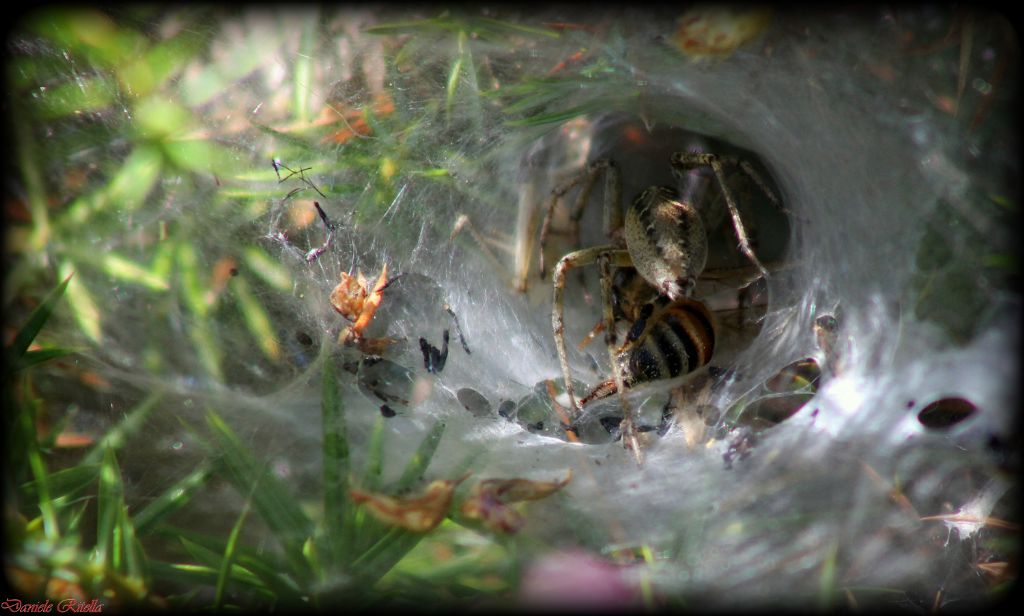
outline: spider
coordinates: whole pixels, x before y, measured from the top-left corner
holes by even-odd
[[[583,409],[575,394],[566,351],[564,319],[564,294],[567,271],[597,262],[601,275],[603,327],[614,378],[600,385],[586,397],[587,401],[618,392],[624,415],[621,432],[624,444],[633,451],[638,463],[643,463],[633,416],[625,397],[627,388],[639,382],[685,374],[705,365],[714,349],[714,325],[705,305],[691,298],[698,281],[704,275],[708,254],[708,236],[704,219],[714,203],[725,201],[740,250],[764,279],[769,276],[768,270],[755,255],[725,174],[725,166],[734,166],[745,172],[778,207],[780,202],[749,163],[733,156],[720,156],[707,152],[683,151],[672,154],[669,161],[674,176],[680,181],[681,190],[664,186],[652,186],[643,191],[621,212],[621,174],[615,163],[607,158],[598,159],[552,190],[540,234],[540,274],[544,276],[543,252],[556,202],[574,188],[581,188],[577,210],[581,213],[598,178],[605,175],[604,232],[612,243],[580,249],[561,257],[553,271],[552,324],[557,351],[572,411],[579,417]],[[633,268],[650,287],[651,301],[616,313],[613,268]],[[625,318],[632,323],[623,347],[617,345],[616,321]],[[707,183],[701,171],[712,170],[716,183]],[[649,352],[651,345],[661,348],[657,358]]]

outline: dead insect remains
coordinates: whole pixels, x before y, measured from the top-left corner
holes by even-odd
[[[433,346],[423,338],[419,338],[419,343],[423,356],[425,369],[430,373],[437,374],[441,372],[445,365],[448,354],[449,336],[449,330],[444,330],[442,346],[440,350]]]

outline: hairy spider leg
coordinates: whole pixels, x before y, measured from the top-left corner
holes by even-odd
[[[736,235],[739,241],[739,247],[741,251],[758,269],[765,278],[769,278],[769,272],[756,256],[753,251],[735,201],[727,184],[723,168],[723,161],[739,166],[746,171],[777,204],[777,200],[761,179],[756,173],[751,174],[752,167],[740,165],[737,159],[733,157],[727,157],[723,158],[711,153],[693,152],[676,152],[671,157],[671,165],[675,171],[682,172],[700,166],[710,167],[714,172],[726,202]]]
[[[643,465],[643,456],[639,444],[633,413],[626,397],[626,390],[621,368],[618,359],[618,347],[614,313],[612,305],[612,298],[613,286],[611,257],[613,253],[605,252],[598,257],[601,279],[605,341],[607,347],[614,380],[617,389],[624,418],[620,426],[620,432],[623,443],[627,448],[631,449],[639,466]]]
[[[466,231],[479,248],[496,272],[501,276],[505,283],[511,285],[513,281],[505,266],[489,246],[493,245],[506,252],[512,252],[507,246],[502,245],[498,239],[486,237],[478,230],[466,214],[460,213],[457,217],[449,238],[449,249],[457,236]]]
[[[611,159],[598,159],[588,164],[584,169],[553,189],[545,209],[545,214],[541,227],[539,241],[539,276],[543,279],[546,274],[546,267],[544,253],[555,208],[559,200],[575,187],[581,186],[576,202],[570,212],[570,233],[574,238],[578,248],[580,241],[580,227],[579,223],[590,200],[590,195],[599,177],[604,173],[606,183],[605,192],[604,233],[610,239],[613,232],[622,227],[621,196],[621,172]]]
[[[581,413],[581,409],[575,396],[568,361],[564,333],[564,294],[566,274],[567,270],[595,263],[604,255],[612,266],[624,267],[633,265],[628,251],[615,245],[603,245],[575,251],[561,258],[554,269],[553,276],[553,290],[552,325],[559,359],[563,373],[566,389],[575,420]],[[609,293],[604,297],[605,309],[611,313],[611,298]]]

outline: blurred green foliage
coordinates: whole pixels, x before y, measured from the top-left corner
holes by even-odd
[[[58,274],[66,279],[40,303],[7,350],[8,380],[21,379],[10,391],[10,478],[15,498],[5,505],[8,575],[21,597],[98,597],[108,606],[212,608],[295,606],[368,607],[384,601],[413,604],[422,595],[450,601],[509,589],[505,581],[484,578],[512,567],[509,553],[492,541],[470,541],[439,569],[431,556],[403,559],[422,541],[422,535],[386,526],[349,501],[349,442],[334,360],[322,356],[323,502],[314,506],[279,478],[213,409],[208,412],[206,429],[184,426],[207,450],[206,461],[131,507],[117,453],[137,437],[167,394],[153,390],[70,465],[64,463],[70,415],[49,426],[33,393],[31,367],[85,349],[101,357],[116,345],[122,323],[104,310],[110,302],[134,302],[139,306],[131,332],[160,331],[177,321],[188,334],[172,341],[161,335],[135,340],[151,374],[162,375],[173,362],[201,368],[201,380],[214,385],[231,378],[231,362],[256,351],[270,370],[283,364],[282,337],[291,316],[268,306],[266,298],[293,292],[294,272],[253,240],[253,222],[266,215],[269,201],[287,202],[293,188],[354,200],[355,222],[382,214],[396,197],[395,174],[450,184],[447,170],[433,166],[417,149],[416,118],[397,112],[391,100],[356,102],[355,111],[335,109],[340,123],[319,124],[311,100],[320,48],[330,36],[312,9],[300,16],[288,103],[232,127],[248,102],[236,99],[241,81],[259,79],[294,32],[287,27],[267,28],[210,7],[177,8],[133,7],[109,11],[84,7],[53,7],[30,13],[14,30],[6,73],[24,215],[10,230],[5,301],[18,314],[44,281]],[[421,484],[445,431],[442,422],[429,431],[394,485],[381,485],[388,460],[384,423],[379,421],[358,485],[401,494]],[[227,535],[181,529],[172,520],[224,480],[235,489],[241,505]],[[468,49],[459,44],[444,107],[426,112],[451,114],[459,84],[474,71]],[[299,169],[317,169],[317,182],[279,176],[270,159],[278,158]],[[484,19],[472,27],[552,36],[548,31]],[[253,524],[265,529],[278,545],[269,551],[254,547],[246,539]],[[448,524],[437,533],[451,546],[476,533]],[[54,344],[43,325],[52,317],[61,324],[62,340],[78,348]],[[261,146],[258,154],[239,148],[239,131]],[[204,203],[180,217],[181,200]],[[273,93],[253,86],[255,94],[272,104]],[[217,28],[235,44],[217,47]],[[225,345],[243,339],[251,351]],[[218,243],[238,235],[247,241]],[[216,238],[203,232],[217,225]],[[37,337],[45,346],[28,348]]]

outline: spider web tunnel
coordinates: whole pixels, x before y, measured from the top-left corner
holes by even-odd
[[[574,121],[490,132],[449,161],[458,180],[483,191],[471,200],[425,190],[405,198],[437,205],[430,213],[467,214],[479,229],[504,235],[508,250],[489,258],[469,240],[445,243],[446,225],[420,237],[412,253],[392,245],[383,251],[405,271],[429,272],[461,319],[474,355],[453,351],[433,397],[418,412],[445,415],[463,443],[496,451],[483,468],[499,475],[530,474],[570,465],[574,470],[572,513],[542,504],[529,528],[539,536],[555,539],[593,531],[610,545],[677,542],[693,519],[704,525],[701,568],[684,576],[669,572],[663,583],[754,598],[779,587],[777,564],[800,557],[818,567],[838,544],[863,548],[843,548],[844,567],[886,554],[886,564],[860,579],[914,584],[933,571],[909,551],[892,553],[876,529],[900,523],[868,475],[915,477],[908,488],[924,509],[970,505],[979,471],[987,498],[1008,489],[984,451],[1011,432],[1020,301],[970,255],[983,235],[1008,250],[1010,233],[987,195],[1000,191],[1005,175],[961,160],[966,138],[915,91],[921,77],[919,59],[867,34],[857,45],[814,45],[814,55],[794,39],[778,43],[770,57],[739,52],[728,62],[663,70],[664,57],[657,48],[634,47],[620,68],[643,79],[592,85],[557,102],[558,108],[601,109]],[[761,198],[748,207],[758,231],[758,254],[799,265],[768,282],[769,304],[761,332],[733,361],[734,376],[714,401],[726,406],[794,360],[816,354],[814,318],[834,314],[840,317],[844,372],[824,386],[813,400],[758,444],[744,473],[723,471],[724,442],[696,453],[672,437],[655,442],[647,452],[648,464],[639,472],[618,445],[572,445],[559,436],[545,381],[560,381],[550,328],[550,282],[537,280],[532,259],[526,296],[509,292],[516,265],[514,254],[525,211],[543,201],[559,176],[595,158],[609,156],[623,167],[625,200],[647,185],[669,183],[667,157],[696,133],[713,147],[753,159],[775,187],[790,215],[781,217]],[[591,301],[577,281],[570,281],[567,340],[574,347],[598,319],[596,274],[586,274]],[[933,434],[917,418],[929,403],[954,397],[970,400],[980,411],[948,433]],[[396,319],[402,336],[427,331],[436,343],[448,317],[423,305]],[[608,373],[604,350],[596,343],[587,354],[571,353],[575,376],[590,384]],[[870,70],[846,70],[868,48],[908,79],[883,86]],[[582,221],[583,246],[603,243],[600,187]],[[572,247],[563,237],[553,237],[549,264]],[[715,260],[734,258],[734,243],[717,239]],[[497,410],[513,403],[520,422],[501,421]],[[959,265],[934,254],[938,245],[953,249]],[[413,350],[397,363],[413,367],[421,360]],[[964,288],[959,268],[972,269],[977,276]],[[804,527],[771,520],[814,518]],[[769,538],[755,519],[783,531]],[[953,448],[970,446],[970,454],[946,457]],[[901,107],[907,96],[917,101],[914,114]],[[803,586],[799,573],[789,572],[785,582]],[[739,571],[743,580],[724,581],[722,573]],[[483,163],[463,166],[462,155]]]
[[[569,464],[574,470],[571,512],[542,503],[528,529],[557,543],[569,536],[593,533],[609,545],[672,544],[698,519],[706,531],[696,549],[703,565],[687,575],[666,572],[663,584],[751,598],[769,595],[781,576],[798,588],[806,583],[797,572],[778,573],[779,563],[802,557],[811,569],[828,559],[838,541],[843,547],[844,567],[885,555],[885,565],[859,579],[914,584],[933,571],[909,550],[893,553],[877,531],[900,518],[863,470],[868,466],[884,477],[914,476],[909,488],[924,510],[938,510],[944,501],[966,506],[978,491],[966,488],[980,468],[989,497],[1007,489],[981,453],[994,434],[1010,434],[1019,302],[987,271],[964,290],[952,262],[930,262],[935,245],[955,246],[958,258],[975,249],[981,233],[1005,248],[1011,239],[985,196],[1005,179],[993,170],[960,162],[964,138],[913,92],[919,61],[868,35],[856,45],[814,46],[814,58],[796,39],[778,44],[770,58],[739,52],[729,62],[664,70],[660,51],[638,44],[620,68],[643,79],[593,85],[558,101],[557,107],[601,109],[574,121],[483,133],[485,148],[466,141],[461,156],[478,157],[483,164],[461,166],[461,157],[448,160],[458,180],[483,191],[476,200],[425,191],[405,197],[437,205],[430,213],[467,214],[479,229],[503,234],[510,251],[493,250],[497,264],[470,241],[445,244],[446,226],[420,237],[412,253],[393,246],[385,251],[405,271],[428,272],[463,322],[473,357],[454,349],[434,395],[419,412],[444,414],[463,443],[495,451],[482,468],[498,475],[540,474]],[[625,200],[647,185],[671,182],[666,161],[694,133],[716,148],[748,157],[769,177],[792,217],[779,217],[762,198],[750,207],[758,232],[758,251],[766,261],[781,259],[800,266],[768,282],[769,305],[760,336],[747,344],[731,367],[738,376],[719,392],[718,403],[726,405],[792,361],[816,354],[813,319],[831,313],[841,317],[844,373],[824,386],[812,402],[763,439],[742,473],[722,470],[723,443],[703,451],[688,450],[677,437],[655,441],[640,472],[619,445],[571,445],[558,434],[544,382],[560,379],[550,331],[550,282],[536,280],[532,257],[526,296],[508,291],[517,266],[514,253],[525,212],[542,202],[560,175],[598,156],[613,157],[623,168]],[[928,403],[954,396],[970,400],[981,411],[948,434],[932,435],[916,418]],[[578,282],[571,281],[566,316],[570,348],[596,323],[596,274],[587,274],[591,303]],[[891,61],[908,82],[883,92],[871,71],[847,71],[863,48]],[[397,319],[402,336],[427,331],[436,343],[447,317],[422,306]],[[590,384],[608,372],[604,351],[596,343],[588,354],[572,354],[575,375]],[[582,221],[583,246],[603,243],[600,187]],[[564,237],[554,237],[548,264],[571,248]],[[735,244],[718,238],[716,260],[728,261]],[[502,421],[496,411],[514,403],[520,422]],[[914,116],[893,102],[909,95],[919,101]],[[976,453],[947,457],[953,442]],[[631,148],[630,134],[637,130],[646,146]],[[414,366],[421,360],[411,351],[399,364]],[[817,520],[806,525],[787,525],[782,519]]]

